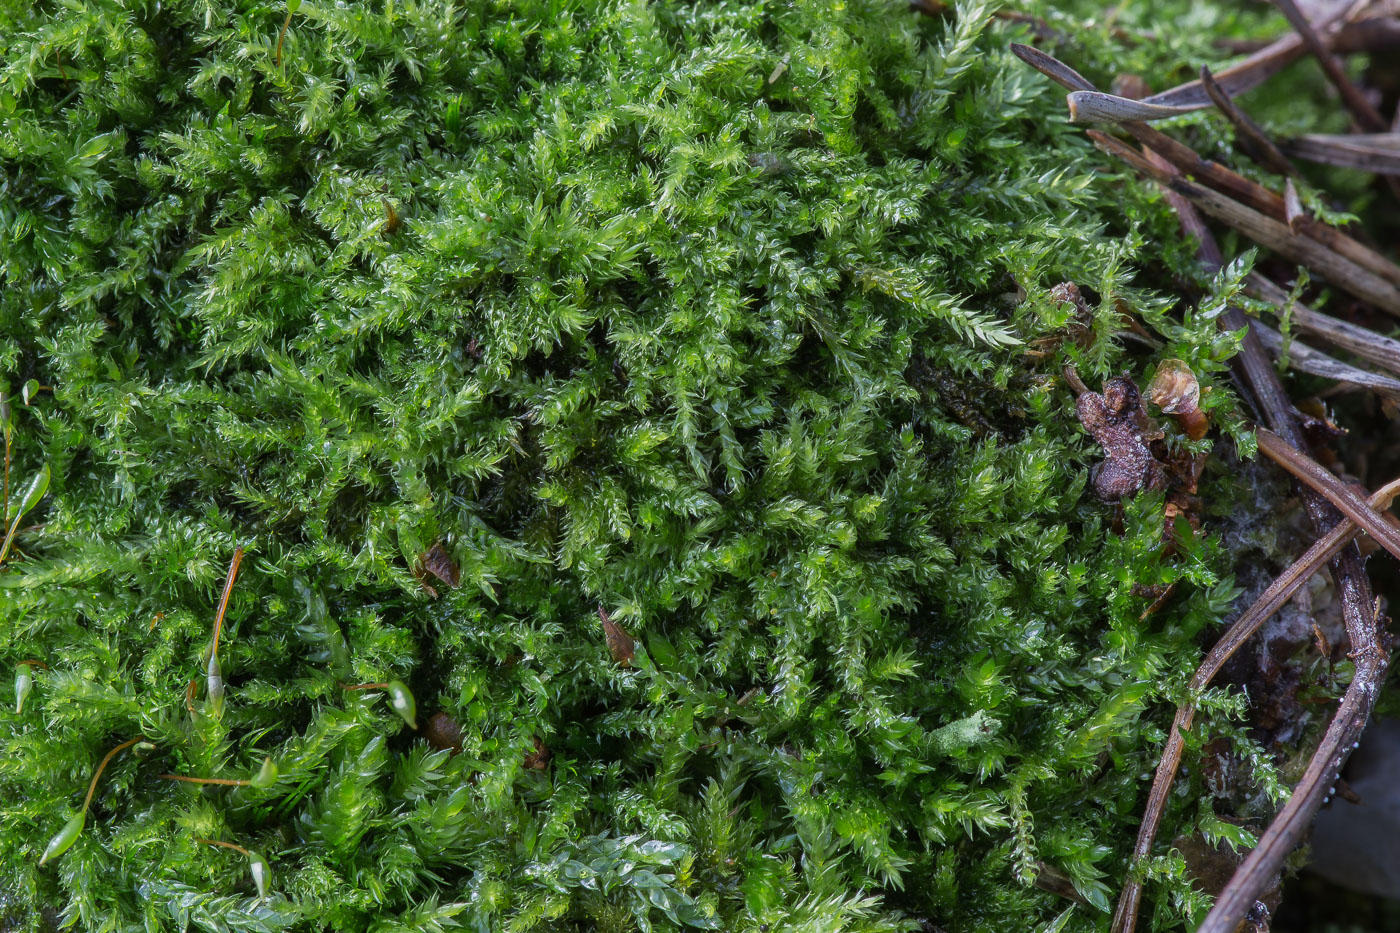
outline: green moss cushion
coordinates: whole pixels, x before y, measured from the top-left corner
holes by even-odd
[[[661,3],[560,0],[334,3],[99,2],[0,6],[0,372],[9,382],[12,548],[0,577],[0,669],[34,661],[23,711],[0,711],[0,908],[24,927],[61,919],[83,930],[871,930],[1098,929],[1120,878],[1171,702],[1233,596],[1229,555],[1205,535],[1165,552],[1160,496],[1139,496],[1121,516],[1085,489],[1098,449],[1078,426],[1060,368],[1071,361],[1089,383],[1172,356],[1196,369],[1223,424],[1236,424],[1221,373],[1235,339],[1214,332],[1218,300],[1175,315],[1160,294],[1191,254],[1150,192],[1095,171],[1091,148],[1063,121],[1061,93],[1006,52],[1025,32],[976,4],[930,18],[895,0]],[[1161,926],[1200,909],[1173,860],[1155,866]],[[73,847],[38,867],[47,843],[76,813],[106,751],[141,736],[105,768]],[[207,698],[215,612],[234,548],[246,549],[219,640],[222,705]],[[1080,37],[1076,63],[1106,82],[1114,50],[1106,26]],[[1129,360],[1116,333],[1127,311],[1164,338]],[[1136,66],[1183,58],[1181,37],[1124,52]],[[52,472],[46,497],[16,523],[18,492],[44,466]],[[278,770],[270,786],[177,782],[164,775],[252,782],[269,756]],[[1050,869],[1070,877],[1077,901],[1033,886]],[[1049,296],[1062,280],[1084,288],[1087,311]],[[1190,799],[1172,809],[1169,829],[1207,819]],[[1149,593],[1180,579],[1175,599],[1148,617]]]

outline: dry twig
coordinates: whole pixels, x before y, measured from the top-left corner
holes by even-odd
[[[1361,52],[1392,52],[1400,50],[1400,20],[1377,16],[1359,18],[1346,23],[1329,37],[1325,37],[1329,50],[1335,54],[1343,55]],[[1272,40],[1251,40],[1227,38],[1220,38],[1213,41],[1213,46],[1230,54],[1251,55],[1272,44]]]
[[[1400,374],[1400,342],[1360,326],[1320,313],[1297,301],[1293,301],[1289,307],[1289,292],[1258,272],[1251,272],[1245,282],[1245,290],[1251,296],[1271,303],[1290,314],[1293,327],[1302,332],[1316,337],[1396,374]]]
[[[1387,175],[1400,175],[1400,134],[1393,132],[1340,135],[1326,134],[1308,134],[1285,141],[1282,145],[1285,150],[1298,158],[1317,163]]]
[[[1094,130],[1087,133],[1099,149],[1128,163],[1135,169],[1179,194],[1205,213],[1291,260],[1304,265],[1338,287],[1388,312],[1400,316],[1400,287],[1376,275],[1310,237],[1297,234],[1285,223],[1259,212],[1215,190],[1190,181],[1180,174],[1154,164],[1119,140]]]
[[[1287,443],[1275,433],[1261,428],[1256,432],[1260,451],[1308,486],[1325,497],[1352,522],[1358,525],[1395,557],[1400,560],[1400,532],[1355,491],[1315,461]]]
[[[1288,351],[1288,364],[1291,369],[1373,391],[1384,398],[1400,403],[1400,381],[1392,377],[1367,371],[1336,359],[1303,343],[1292,341]],[[1282,354],[1284,342],[1282,333],[1262,321],[1255,321],[1250,324],[1264,345],[1276,359]]]
[[[1223,257],[1192,205],[1197,205],[1310,266],[1320,260],[1334,275],[1361,272],[1368,280],[1360,285],[1396,312],[1400,269],[1360,243],[1287,207],[1282,196],[1204,159],[1176,141],[1130,118],[1122,127],[1152,151],[1146,159],[1102,133],[1096,136],[1141,171],[1161,182],[1187,233],[1198,238],[1201,262],[1213,273],[1223,267]],[[1243,919],[1302,836],[1369,717],[1388,658],[1381,647],[1371,588],[1356,543],[1341,541],[1330,563],[1348,635],[1354,648],[1355,676],[1295,792],[1218,898],[1201,933],[1228,933]],[[1242,385],[1250,390],[1263,417],[1285,447],[1303,448],[1304,440],[1284,390],[1257,334],[1241,310],[1230,306],[1222,316],[1222,327],[1246,332],[1236,364]],[[1093,91],[1092,85],[1074,70],[1044,54],[1024,46],[1012,46],[1017,55],[1076,93]],[[1252,59],[1250,80],[1261,81],[1294,59],[1304,40],[1294,36],[1295,47],[1282,40]],[[1305,484],[1300,491],[1311,523],[1320,536],[1339,525],[1342,518],[1320,492]],[[1112,924],[1113,933],[1129,933],[1134,929],[1141,900],[1141,882],[1131,878],[1125,885]],[[1168,163],[1226,191],[1246,194],[1246,204],[1165,170]],[[1150,852],[1157,821],[1144,822],[1134,853],[1135,863]],[[1360,525],[1370,530],[1375,512],[1348,502]],[[1145,102],[1157,106],[1185,106],[1184,99],[1158,96]],[[1228,94],[1238,93],[1235,76],[1222,73],[1220,82]],[[1365,6],[1363,0],[1346,11],[1348,17]],[[1307,236],[1296,234],[1289,224],[1303,228]]]
[[[1192,112],[1213,105],[1209,94],[1201,81],[1194,81],[1139,100],[1101,93],[1091,88],[1074,88],[1068,99],[1072,122],[1113,122],[1158,120]],[[1244,61],[1218,72],[1215,78],[1223,92],[1232,98],[1256,87],[1301,57],[1307,50],[1303,37],[1294,34],[1285,36],[1255,53]],[[1314,24],[1315,29],[1330,37],[1355,11],[1340,4]]]
[[[1188,685],[1188,698],[1178,708],[1155,774],[1134,850],[1134,860],[1141,860],[1150,854],[1184,750],[1184,734],[1192,728],[1196,710],[1195,699],[1211,682],[1228,661],[1251,636],[1291,598],[1294,593],[1326,565],[1338,552],[1358,535],[1361,529],[1349,520],[1336,525],[1278,577],[1234,622],[1206,656]],[[1387,509],[1400,492],[1400,478],[1375,492],[1368,503],[1377,510]],[[1124,899],[1132,888],[1134,915],[1140,887],[1133,881],[1124,891]],[[1124,900],[1120,900],[1119,915],[1125,912]]]
[[[1368,655],[1356,668],[1357,674],[1304,779],[1287,806],[1261,839],[1260,845],[1226,886],[1211,914],[1217,924],[1212,933],[1223,933],[1244,918],[1322,802],[1322,795],[1313,793],[1326,778],[1335,778],[1348,750],[1338,742],[1360,734],[1375,698],[1365,685],[1384,670],[1384,659]],[[1230,306],[1222,316],[1221,325],[1231,330],[1247,329],[1236,364],[1242,384],[1251,390],[1264,419],[1291,444],[1302,448],[1304,441],[1285,392],[1258,338],[1241,310]],[[1342,543],[1330,563],[1348,633],[1355,646],[1375,645],[1377,636],[1372,593],[1359,550],[1354,543]],[[1170,187],[1164,194],[1177,212],[1184,232],[1199,242],[1198,255],[1204,267],[1213,272],[1223,267],[1223,258],[1213,237],[1189,201]],[[1142,894],[1142,881],[1129,877],[1120,896],[1112,924],[1112,933],[1131,933],[1135,927]],[[1306,486],[1300,491],[1311,523],[1320,535],[1340,523],[1341,517],[1324,498]],[[1150,853],[1160,812],[1150,822],[1144,821],[1134,848],[1134,864]],[[1149,164],[1163,169],[1164,159],[1149,156]]]
[[[1369,718],[1388,664],[1388,654],[1381,645],[1382,631],[1366,584],[1367,604],[1357,607],[1355,597],[1341,587],[1345,580],[1334,561],[1334,574],[1342,591],[1344,616],[1353,651],[1354,675],[1335,714],[1292,795],[1224,889],[1197,933],[1231,933],[1261,892],[1272,881],[1290,852],[1302,841],[1317,810],[1333,792],[1342,766],[1353,750]],[[1306,484],[1306,488],[1326,497],[1394,554],[1400,555],[1400,534],[1363,500],[1315,462],[1275,435],[1259,430],[1260,449]],[[1356,548],[1350,543],[1339,555],[1339,561]]]
[[[1223,114],[1236,130],[1238,141],[1254,160],[1267,169],[1281,175],[1292,176],[1296,174],[1296,169],[1262,129],[1238,106],[1217,82],[1208,67],[1201,66],[1201,84],[1216,107]]]
[[[1127,122],[1120,127],[1143,145],[1159,154],[1176,169],[1227,194],[1236,200],[1282,223],[1288,223],[1290,219],[1283,197],[1254,181],[1239,175],[1217,162],[1203,158],[1188,146],[1143,123]],[[1396,285],[1400,285],[1400,266],[1336,228],[1309,218],[1297,220],[1301,232],[1375,275]],[[1011,48],[1021,59],[1070,90],[1093,90],[1093,85],[1067,65],[1040,51],[1024,45],[1013,44]]]
[[[1385,122],[1347,75],[1335,56],[1331,53],[1313,25],[1301,11],[1293,0],[1274,0],[1275,4],[1289,21],[1302,40],[1305,47],[1318,61],[1329,79],[1337,89],[1343,101],[1363,131],[1372,132],[1382,132],[1387,128]]]

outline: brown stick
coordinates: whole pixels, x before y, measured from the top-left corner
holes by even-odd
[[[1207,655],[1190,682],[1188,699],[1179,706],[1156,772],[1133,852],[1134,862],[1146,858],[1150,853],[1184,750],[1184,734],[1192,728],[1196,708],[1195,699],[1209,684],[1240,647],[1287,602],[1289,598],[1360,532],[1360,527],[1345,520],[1333,528],[1281,574],[1229,628]],[[1377,510],[1387,509],[1400,491],[1400,478],[1375,492],[1368,501]],[[1126,907],[1120,900],[1119,913]]]
[[[1400,149],[1395,145],[1400,139],[1395,133],[1362,135],[1358,134],[1347,135],[1308,134],[1285,141],[1282,145],[1297,157],[1307,161],[1387,175],[1400,174]]]
[[[1240,231],[1250,238],[1292,260],[1307,266],[1323,278],[1354,295],[1400,317],[1400,287],[1381,278],[1309,237],[1296,234],[1286,224],[1248,207],[1216,190],[1204,187],[1152,164],[1121,141],[1095,130],[1086,132],[1098,148],[1127,162],[1139,171],[1180,194],[1205,213]]]
[[[1335,54],[1351,54],[1359,52],[1394,52],[1400,49],[1400,20],[1377,17],[1370,17],[1346,23],[1326,41],[1330,50]],[[1213,40],[1212,45],[1229,53],[1249,55],[1257,52],[1269,45],[1271,40],[1247,40],[1223,38]]]
[[[1348,631],[1353,640],[1354,677],[1295,791],[1223,891],[1197,933],[1232,933],[1260,893],[1270,885],[1289,853],[1301,843],[1318,809],[1330,797],[1342,766],[1365,729],[1389,660],[1377,643],[1378,627],[1374,609],[1370,609],[1359,629],[1348,623]]]
[[[1382,132],[1387,128],[1385,122],[1347,75],[1337,59],[1328,49],[1312,25],[1293,0],[1273,0],[1279,9],[1290,22],[1308,50],[1318,61],[1329,79],[1337,89],[1343,101],[1363,131],[1372,132]]]
[[[1296,169],[1262,129],[1238,106],[1217,82],[1208,67],[1201,66],[1201,83],[1213,103],[1234,127],[1241,146],[1258,162],[1265,168],[1278,174],[1292,176],[1296,174]]]
[[[1278,820],[1264,833],[1251,872],[1238,871],[1220,897],[1211,915],[1221,917],[1212,933],[1225,933],[1242,919],[1314,814],[1322,799],[1309,792],[1296,794]],[[1228,306],[1220,322],[1227,330],[1247,332],[1235,362],[1242,383],[1250,389],[1265,419],[1288,443],[1301,448],[1305,443],[1279,378],[1242,310]],[[1308,778],[1315,782],[1298,787],[1316,789],[1323,778],[1335,777],[1351,747],[1337,742],[1360,733],[1374,700],[1374,691],[1366,689],[1384,669],[1384,659],[1368,655],[1365,668],[1361,662],[1341,706],[1357,726],[1334,730],[1330,728],[1309,767]],[[1330,563],[1347,629],[1354,646],[1375,646],[1377,638],[1372,592],[1356,544],[1346,543]],[[1171,187],[1164,194],[1178,214],[1184,232],[1198,240],[1198,258],[1212,273],[1223,267],[1223,258],[1215,241],[1191,204]],[[1125,883],[1112,921],[1112,933],[1130,933],[1135,927],[1142,894],[1142,882],[1132,878]],[[1300,491],[1311,523],[1319,535],[1341,522],[1341,516],[1318,494],[1304,486]],[[1141,833],[1135,852],[1149,853],[1156,829],[1154,824]],[[1336,761],[1330,771],[1324,766]]]
[[[1192,81],[1165,91],[1136,100],[1096,92],[1091,88],[1072,88],[1069,103],[1072,112],[1077,112],[1086,119],[1140,120],[1159,119],[1204,108],[1212,103],[1201,81]],[[1289,34],[1257,50],[1245,60],[1220,71],[1216,79],[1227,94],[1234,96],[1256,87],[1304,55],[1307,51],[1301,37],[1296,34]],[[1344,6],[1338,6],[1318,21],[1317,26],[1332,33],[1339,20],[1350,16],[1352,11]]]
[[[1085,89],[1073,89],[1067,100],[1072,122],[1087,121],[1143,121],[1163,119],[1191,112],[1211,105],[1209,94],[1202,81],[1192,81],[1166,91],[1137,100]],[[1216,78],[1226,94],[1235,96],[1256,87],[1303,55],[1308,50],[1301,36],[1293,33],[1273,42],[1244,61],[1222,70]],[[1338,5],[1316,23],[1315,28],[1325,29],[1330,38],[1339,20],[1350,19],[1358,7]]]
[[[1216,162],[1205,159],[1188,146],[1145,124],[1130,122],[1121,124],[1121,128],[1140,143],[1163,156],[1175,168],[1227,194],[1236,200],[1282,223],[1287,223],[1289,219],[1283,197],[1254,181],[1241,176]],[[1400,287],[1400,266],[1339,230],[1310,218],[1298,221],[1301,232],[1383,279]],[[1070,67],[1037,49],[1013,43],[1011,49],[1022,60],[1070,90],[1093,90],[1094,86]]]
[[[1290,369],[1336,381],[1342,384],[1339,388],[1343,390],[1348,386],[1366,389],[1394,402],[1400,402],[1400,381],[1392,377],[1351,366],[1303,343],[1295,340],[1289,345],[1288,364]],[[1271,354],[1277,358],[1282,355],[1284,340],[1281,333],[1262,321],[1255,321],[1250,324]]]
[[[1396,374],[1400,374],[1400,342],[1363,327],[1320,313],[1297,301],[1293,301],[1289,307],[1289,292],[1257,272],[1252,272],[1245,280],[1246,292],[1252,296],[1269,302],[1291,315],[1294,327]]]
[[[1400,532],[1353,490],[1314,460],[1285,443],[1279,436],[1265,429],[1258,429],[1257,436],[1260,451],[1301,481],[1333,503],[1348,519],[1362,528],[1393,555],[1400,559]]]

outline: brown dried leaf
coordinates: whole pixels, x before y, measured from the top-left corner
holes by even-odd
[[[600,606],[598,612],[604,631],[606,643],[612,656],[617,663],[624,667],[630,667],[635,655],[635,642],[628,633],[612,621],[605,609]]]
[[[460,574],[458,566],[442,546],[440,542],[435,542],[424,554],[419,556],[419,565],[425,573],[430,574],[451,588],[456,588],[459,584]]]
[[[526,756],[523,763],[526,768],[532,770],[545,770],[552,753],[537,736],[532,738],[535,751]]]

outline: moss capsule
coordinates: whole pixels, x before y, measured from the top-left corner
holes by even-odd
[[[260,898],[267,897],[271,881],[271,872],[270,867],[265,858],[256,852],[249,851],[247,854],[250,862],[250,871]]]
[[[80,811],[67,821],[63,827],[50,841],[46,847],[40,861],[41,867],[48,861],[61,855],[71,847],[80,835],[85,825],[85,811]]]
[[[258,773],[251,780],[251,786],[262,789],[272,786],[277,780],[279,773],[277,766],[269,756],[264,761]]]
[[[1178,359],[1168,359],[1162,361],[1147,389],[1146,396],[1164,412],[1173,416],[1180,428],[1194,441],[1204,437],[1210,427],[1205,412],[1199,410],[1200,390],[1198,379],[1185,362]]]
[[[20,663],[17,668],[15,683],[16,707],[15,711],[16,715],[21,714],[26,699],[33,687],[33,677],[32,670],[28,664]]]
[[[207,669],[207,699],[206,710],[217,719],[221,717],[225,692],[225,685],[221,673],[221,668],[216,654],[211,653]]]
[[[390,705],[397,714],[412,728],[416,730],[416,709],[414,697],[405,684],[397,680],[393,680],[386,684]]]

